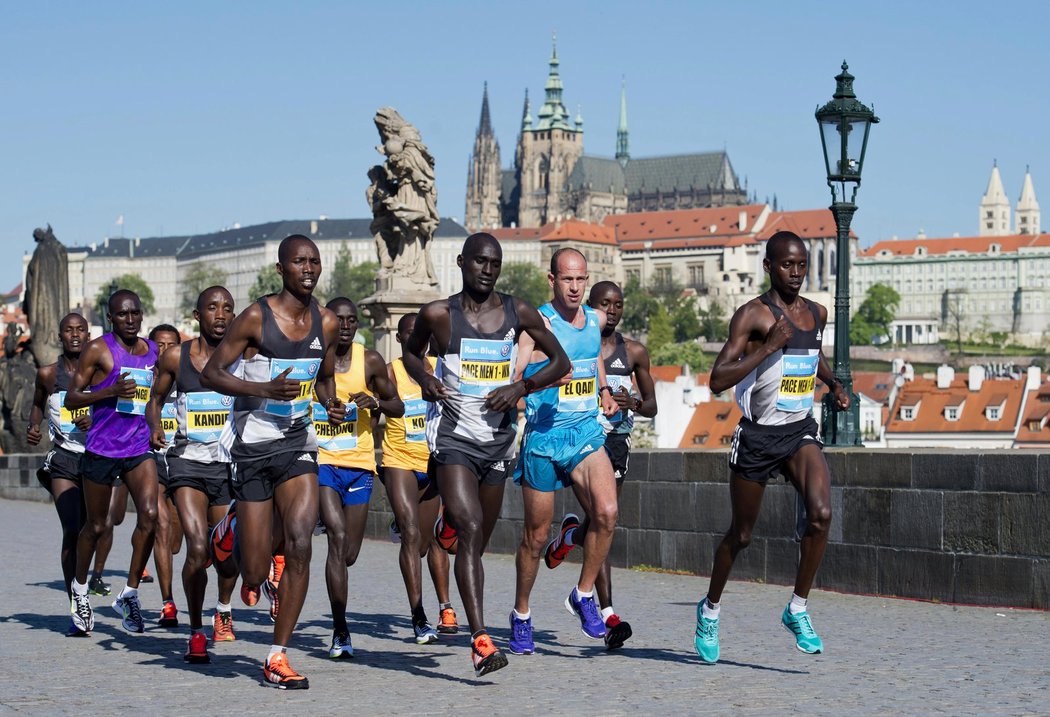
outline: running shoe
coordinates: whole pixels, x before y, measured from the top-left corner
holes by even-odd
[[[510,652],[517,655],[529,655],[534,653],[535,649],[533,637],[533,627],[531,617],[523,620],[516,617],[513,610],[509,616],[511,632],[511,637],[508,644]]]
[[[483,633],[472,641],[472,660],[476,676],[482,676],[507,666],[508,662],[506,657],[493,643],[488,634]]]
[[[694,641],[694,648],[703,662],[714,665],[719,659],[720,652],[719,629],[719,618],[710,618],[704,617],[702,610],[706,597],[698,603],[696,611],[697,619]]]
[[[110,585],[103,580],[101,576],[96,575],[89,580],[88,592],[100,596],[109,596],[112,591]]]
[[[223,641],[233,641],[236,639],[232,622],[232,613],[228,611],[224,612],[216,610],[213,620],[213,628],[212,643]]]
[[[280,583],[285,566],[285,559],[283,554],[277,554],[272,556],[268,580],[273,584],[275,591]]]
[[[437,627],[438,632],[444,634],[454,634],[458,632],[458,623],[456,613],[452,607],[441,608],[439,623]]]
[[[159,626],[165,628],[172,628],[178,626],[177,608],[174,602],[169,600],[164,602],[159,620]]]
[[[607,629],[601,618],[594,597],[580,597],[575,586],[570,592],[564,603],[568,611],[580,619],[582,632],[588,637],[594,639],[603,639]]]
[[[137,594],[117,598],[112,604],[113,609],[122,616],[122,627],[129,632],[138,633],[144,633],[144,624],[141,612],[141,605]]]
[[[207,651],[207,639],[203,632],[193,632],[188,641],[188,647],[184,657],[184,661],[195,664],[201,664],[210,663],[210,657]]]
[[[254,606],[259,602],[260,596],[260,590],[258,586],[254,587],[248,585],[242,582],[240,590],[240,595],[243,603],[250,607]]]
[[[149,574],[148,568],[144,568],[140,578],[140,583],[154,583],[154,578]]]
[[[76,622],[71,615],[69,627],[65,633],[67,637],[86,637],[90,634],[77,627]]]
[[[626,640],[632,636],[632,630],[629,623],[622,620],[615,613],[610,615],[605,621],[606,632],[604,638],[607,649],[612,650],[622,647]]]
[[[89,598],[87,594],[82,595],[73,591],[71,599],[71,605],[70,609],[72,626],[85,635],[90,633],[93,629],[94,620],[93,613]]]
[[[264,665],[264,684],[280,689],[309,689],[309,684],[307,678],[297,673],[290,665],[285,653],[279,652],[268,658]]]
[[[279,610],[278,585],[267,579],[263,584],[262,588],[270,604],[269,611],[270,621],[275,623]]]
[[[782,615],[782,625],[795,636],[796,647],[799,651],[809,654],[819,654],[823,652],[823,646],[822,641],[813,628],[811,621],[806,611],[792,614],[788,605]]]
[[[455,554],[458,544],[458,534],[456,530],[445,518],[443,505],[434,524],[434,536],[439,546],[447,552]]]
[[[348,659],[354,657],[354,653],[350,635],[347,631],[342,631],[333,633],[332,644],[329,651],[329,659]]]
[[[413,627],[416,643],[421,645],[426,644],[432,644],[438,642],[438,633],[428,621],[417,624],[413,624]]]
[[[212,562],[220,563],[229,559],[234,551],[236,516],[236,502],[231,500],[226,515],[211,529],[209,543]]]
[[[395,518],[391,518],[388,528],[390,541],[395,544],[401,544],[401,534],[400,529]]]
[[[544,561],[547,567],[551,569],[558,567],[564,560],[576,545],[565,544],[565,537],[568,531],[576,529],[580,524],[578,516],[569,512],[563,519],[558,536],[547,545],[544,554]]]

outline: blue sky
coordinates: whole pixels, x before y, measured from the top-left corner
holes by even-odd
[[[813,2],[391,3],[337,2],[23,3],[6,5],[0,25],[0,241],[11,261],[0,262],[0,291],[20,281],[20,255],[33,249],[32,229],[49,221],[66,245],[89,243],[122,231],[114,222],[123,214],[127,236],[194,233],[279,219],[366,216],[366,170],[379,159],[372,116],[379,106],[392,105],[417,126],[437,160],[438,208],[443,215],[462,218],[466,168],[478,119],[483,82],[488,80],[493,121],[506,165],[511,159],[526,86],[535,102],[543,96],[552,31],[556,31],[567,107],[585,117],[585,151],[608,156],[614,151],[621,76],[627,80],[632,154],[638,156],[727,148],[736,171],[762,199],[775,195],[784,209],[823,208],[829,201],[813,110],[830,98],[840,62],[848,59],[858,94],[884,121],[873,128],[854,228],[865,244],[894,236],[976,234],[979,201],[996,158],[1010,199],[1016,202],[1027,163],[1050,214],[1050,141],[1045,127],[1050,101],[1045,90],[1049,53],[1040,38],[1050,16],[1048,3],[884,2],[841,5]]]

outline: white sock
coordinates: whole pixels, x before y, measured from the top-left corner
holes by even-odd
[[[614,609],[610,606],[601,609],[600,614],[602,621],[606,622],[611,615],[615,614]]]
[[[796,614],[806,612],[808,599],[802,598],[793,593],[788,607],[791,614]]]
[[[585,592],[579,589],[578,585],[576,588],[577,596],[580,598],[593,598],[593,590]]]
[[[531,610],[524,613],[520,613],[515,609],[512,610],[513,614],[517,620],[526,620],[530,619],[531,615]]]
[[[228,613],[232,611],[232,607],[231,604],[224,604],[220,602],[217,602],[216,607],[216,611],[222,613]]]
[[[711,603],[709,599],[705,597],[701,607],[702,616],[707,619],[718,619],[720,612],[720,603]]]
[[[79,595],[86,595],[88,591],[88,583],[78,583],[74,577],[71,582],[71,588],[73,592]]]
[[[137,597],[138,593],[138,588],[131,588],[126,585],[121,591],[118,596],[118,598],[124,598]]]
[[[267,658],[268,660],[278,653],[283,653],[287,650],[285,646],[275,645],[271,645]]]

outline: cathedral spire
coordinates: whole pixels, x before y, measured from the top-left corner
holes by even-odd
[[[629,162],[629,150],[627,108],[625,80],[622,80],[620,106],[619,123],[617,132],[616,149],[615,157],[623,167]]]
[[[1010,230],[1010,204],[1005,192],[997,165],[997,161],[993,160],[993,166],[986,191],[980,203],[980,213],[979,236],[996,236],[1007,235]]]
[[[545,101],[538,113],[538,120],[537,129],[541,130],[552,129],[572,129],[569,123],[569,114],[563,103],[562,97],[563,87],[559,72],[560,61],[557,56],[555,35],[552,41],[552,52],[550,57],[548,78],[545,87]]]
[[[533,119],[531,115],[529,95],[528,94],[528,88],[526,88],[523,108],[521,129],[524,131],[532,128]]]
[[[489,136],[493,134],[490,117],[489,102],[487,90],[487,80],[484,84],[482,105],[478,131],[478,135]]]
[[[1040,211],[1029,168],[1027,166],[1022,191],[1016,209],[1016,234],[1040,234]]]

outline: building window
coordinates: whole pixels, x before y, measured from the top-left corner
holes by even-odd
[[[945,407],[945,418],[949,421],[957,421],[959,418],[959,407]]]
[[[994,407],[990,406],[986,409],[986,416],[988,420],[992,421],[996,421],[1000,420],[1001,416],[1001,407],[997,406]]]
[[[901,420],[908,421],[914,420],[915,414],[915,407],[902,407],[900,414]]]

